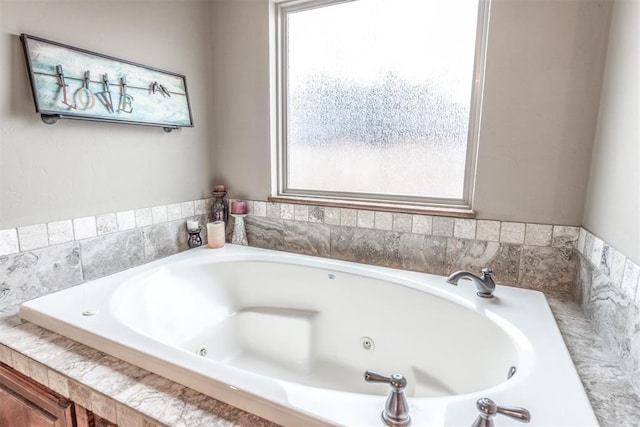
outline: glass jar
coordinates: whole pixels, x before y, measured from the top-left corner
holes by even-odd
[[[226,222],[228,218],[228,206],[226,201],[224,198],[228,192],[225,191],[221,192],[217,192],[213,191],[212,194],[214,198],[211,210],[212,222],[218,221],[222,221]]]

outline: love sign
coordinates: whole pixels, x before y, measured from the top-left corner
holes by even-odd
[[[52,124],[61,118],[66,118],[164,127],[166,131],[183,127],[193,127],[193,122],[185,76],[165,71],[28,35],[22,33],[21,38],[24,48],[36,110],[45,123]]]

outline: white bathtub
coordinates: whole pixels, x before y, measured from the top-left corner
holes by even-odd
[[[20,308],[21,317],[218,399],[281,424],[295,426],[326,425],[379,425],[389,386],[364,382],[363,373],[369,369],[386,374],[399,373],[408,378],[407,390],[413,426],[469,426],[478,414],[474,404],[479,397],[489,397],[500,405],[523,406],[531,412],[533,426],[598,426],[597,422],[543,293],[498,285],[494,299],[478,298],[472,283],[463,280],[458,287],[446,283],[444,277],[231,245],[218,249],[199,248],[24,303]],[[520,424],[501,416],[496,421],[499,426]],[[518,371],[507,380],[511,367]]]

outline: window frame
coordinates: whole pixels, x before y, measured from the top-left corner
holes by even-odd
[[[273,18],[271,32],[271,77],[272,171],[272,196],[270,200],[295,203],[372,208],[394,211],[425,211],[435,213],[462,215],[473,215],[472,209],[481,116],[489,20],[490,0],[478,0],[478,11],[469,119],[463,188],[462,198],[422,197],[336,191],[324,191],[292,188],[288,187],[287,124],[286,98],[288,93],[287,63],[285,54],[288,50],[287,29],[287,14],[345,3],[358,0],[270,0]]]

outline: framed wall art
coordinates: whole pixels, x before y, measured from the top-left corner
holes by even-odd
[[[46,124],[53,124],[62,118],[76,119],[163,127],[167,131],[184,127],[193,127],[193,121],[185,76],[134,63],[29,35],[23,33],[20,37],[24,48],[36,111]]]

